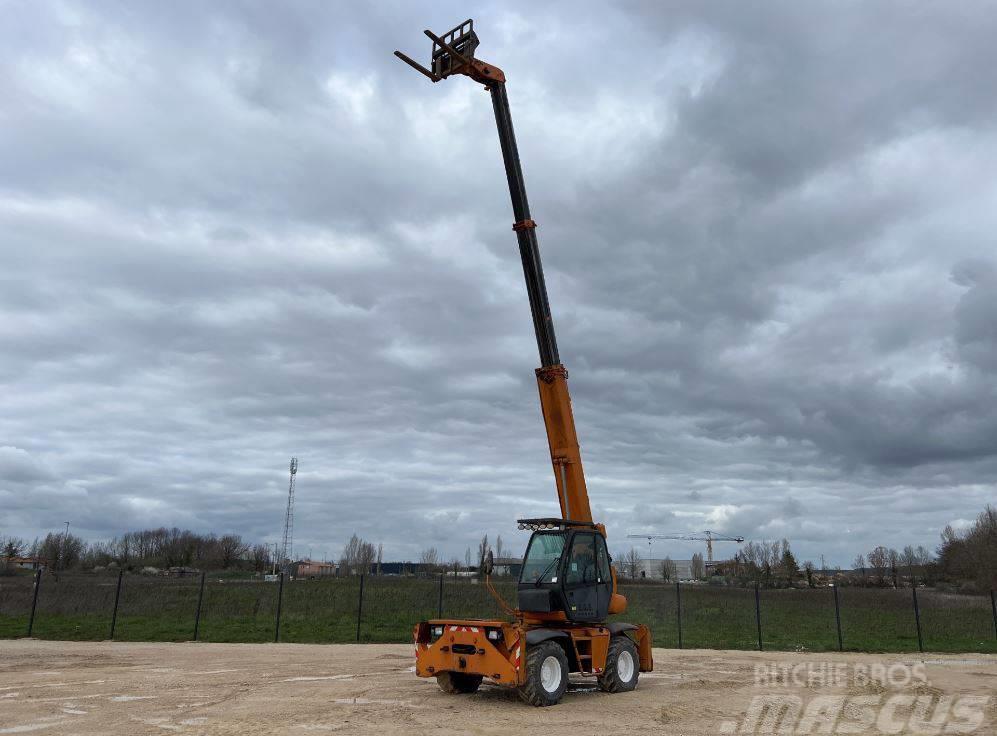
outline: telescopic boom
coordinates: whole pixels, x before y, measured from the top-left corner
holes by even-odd
[[[541,261],[535,223],[531,216],[510,110],[504,75],[501,69],[473,57],[479,42],[473,28],[473,22],[469,19],[440,38],[426,29],[425,34],[433,41],[432,68],[427,69],[399,51],[394,54],[435,83],[453,74],[462,74],[483,85],[491,96],[515,220],[512,229],[516,232],[539,352],[541,367],[536,370],[538,386],[562,518],[575,521],[591,522],[592,518],[568,389],[566,368],[561,364]]]

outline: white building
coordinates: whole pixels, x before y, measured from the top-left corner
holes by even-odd
[[[662,581],[662,564],[665,558],[648,558],[641,562],[645,578],[657,581]],[[671,561],[675,564],[676,572],[676,578],[671,579],[683,580],[692,579],[692,560],[686,560],[674,559]]]

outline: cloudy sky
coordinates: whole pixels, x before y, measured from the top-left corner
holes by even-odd
[[[467,17],[467,3],[71,2],[0,3],[0,534],[42,535],[70,520],[76,533],[94,540],[139,527],[173,525],[273,541],[280,535],[290,455],[299,457],[296,550],[335,556],[352,531],[385,546],[386,558],[413,559],[428,545],[460,558],[483,532],[520,548],[515,518],[557,512],[533,372],[538,361],[490,102],[478,86],[461,77],[433,86],[390,55],[398,47],[421,60],[429,54],[423,27],[443,31]],[[997,95],[997,15],[984,3],[786,3],[479,3],[473,11],[483,58],[505,69],[563,360],[568,367],[593,508],[609,529],[611,550],[628,548],[627,533],[718,530],[757,540],[787,537],[802,557],[844,564],[875,545],[935,544],[942,526],[964,523],[996,497],[997,449]],[[687,558],[699,545],[678,543],[655,551]]]

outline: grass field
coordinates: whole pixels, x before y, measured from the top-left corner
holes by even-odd
[[[366,577],[359,621],[360,642],[408,642],[414,622],[439,615],[458,617],[500,616],[500,611],[483,585],[464,580],[446,580],[442,587],[437,579]],[[200,580],[124,576],[114,638],[126,641],[185,641],[193,638]],[[360,578],[285,582],[281,607],[280,641],[318,643],[357,641]],[[41,639],[100,640],[109,638],[116,587],[116,577],[67,576],[43,578],[32,635]],[[839,595],[843,648],[850,651],[903,652],[919,650],[911,590],[840,588]],[[756,649],[758,645],[754,590],[686,584],[681,588],[683,648]],[[830,651],[838,649],[833,589],[761,590],[759,599],[763,646],[765,650]],[[278,596],[278,584],[215,578],[206,583],[198,634],[200,640],[218,642],[273,642]],[[918,593],[924,649],[939,652],[997,652],[997,641],[989,598],[939,593],[922,589]],[[623,618],[650,625],[656,646],[674,648],[680,645],[675,585],[624,585],[630,606]],[[0,638],[12,638],[26,635],[33,583],[29,577],[0,578]],[[515,583],[499,582],[496,586],[508,600],[515,601]]]

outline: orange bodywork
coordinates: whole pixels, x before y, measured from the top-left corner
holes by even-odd
[[[414,633],[416,673],[419,677],[433,677],[443,672],[457,672],[486,677],[496,684],[514,687],[525,684],[526,676],[525,658],[527,634],[534,627],[520,621],[435,619],[415,625]],[[570,636],[570,646],[566,649],[572,672],[598,677],[605,668],[607,653],[612,632],[608,626],[593,625],[587,626],[560,623],[556,629]],[[638,650],[640,672],[653,670],[650,633],[646,626],[638,626],[632,633]],[[431,633],[434,627],[442,627],[442,634],[434,642]],[[489,639],[489,630],[502,632],[498,639]]]
[[[567,382],[568,372],[562,364],[536,369],[540,399],[549,446],[562,518],[576,521],[591,522],[592,518]]]

